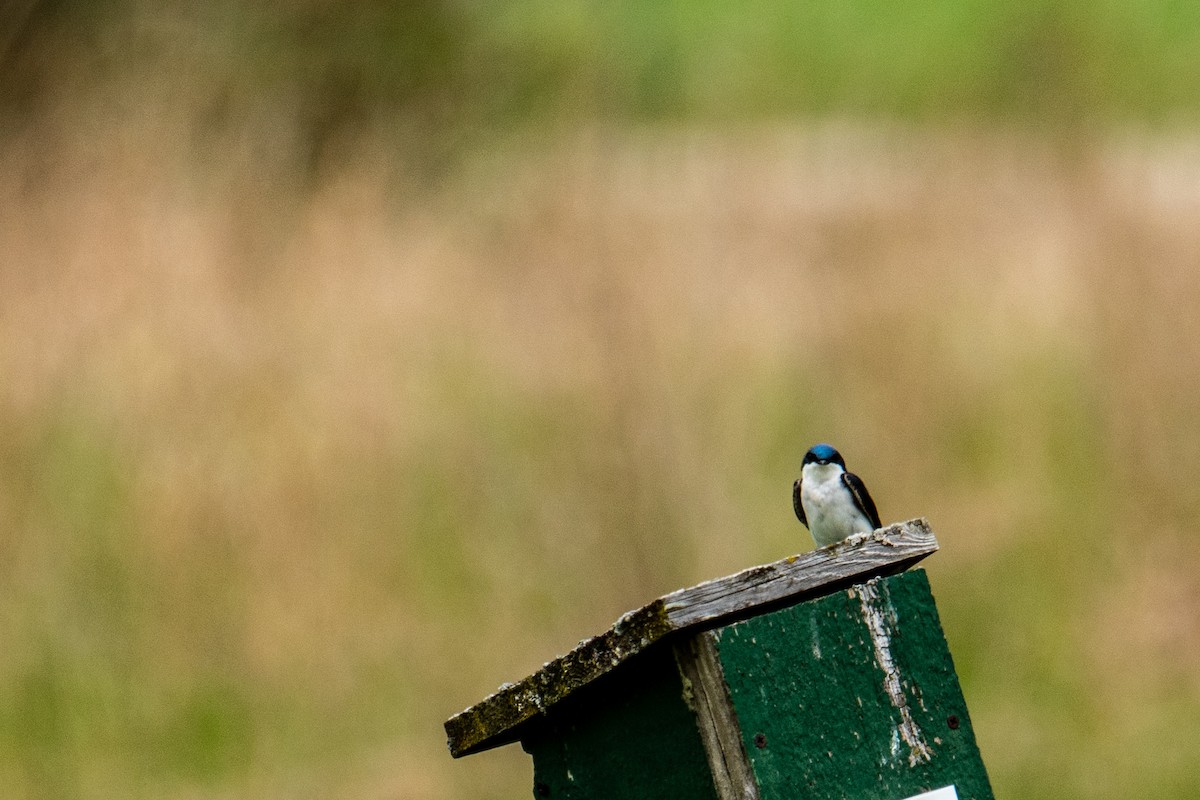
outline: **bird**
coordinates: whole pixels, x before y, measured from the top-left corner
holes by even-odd
[[[809,530],[818,547],[832,545],[856,534],[868,534],[882,526],[875,504],[862,480],[856,475],[846,471],[844,459],[831,444],[816,444],[808,450],[802,462],[801,476],[793,484],[793,507],[798,518]]]

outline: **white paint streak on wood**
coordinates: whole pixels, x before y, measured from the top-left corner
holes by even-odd
[[[874,579],[851,590],[859,596],[864,619],[869,629],[876,660],[884,674],[884,688],[893,707],[898,711],[900,720],[895,732],[909,749],[908,763],[911,767],[929,761],[933,755],[912,715],[899,671],[891,654],[891,631],[896,623],[895,611],[889,599],[881,597],[878,579]]]

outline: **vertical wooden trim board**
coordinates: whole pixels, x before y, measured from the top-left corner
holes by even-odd
[[[729,694],[720,660],[716,648],[716,639],[712,632],[704,631],[675,646],[675,654],[684,682],[685,697],[696,715],[698,727],[719,800],[759,800],[758,788],[742,742],[742,735]]]

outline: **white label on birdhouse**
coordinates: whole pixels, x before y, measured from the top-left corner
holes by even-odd
[[[919,795],[908,798],[905,800],[958,800],[958,796],[955,787],[952,785],[943,788],[923,793]]]

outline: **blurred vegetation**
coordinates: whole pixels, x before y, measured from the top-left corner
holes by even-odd
[[[529,759],[515,747],[451,762],[439,727],[444,718],[660,593],[809,547],[788,499],[800,455],[816,440],[834,441],[871,486],[885,520],[929,516],[945,547],[927,566],[998,796],[1033,798],[1195,797],[1200,736],[1200,547],[1193,532],[1200,503],[1200,321],[1200,145],[1190,129],[1200,109],[1200,11],[1179,3],[726,4],[713,2],[265,3],[43,2],[0,6],[0,682],[0,781],[5,797],[517,797],[530,791]]]
[[[1112,122],[1171,124],[1194,121],[1200,112],[1199,7],[1170,0],[1101,3],[920,0],[915,3],[792,3],[770,0],[735,5],[711,0],[594,3],[577,0],[515,0],[481,3],[365,0],[351,7],[320,0],[276,0],[264,4],[222,0],[202,5],[126,0],[97,4],[74,0],[12,2],[10,16],[4,87],[8,125],[20,110],[63,99],[51,84],[63,61],[74,62],[81,83],[93,88],[109,79],[123,79],[110,101],[125,103],[149,92],[170,100],[186,89],[196,135],[202,139],[238,126],[263,105],[287,115],[299,145],[293,151],[312,170],[342,141],[382,115],[397,143],[419,148],[419,162],[438,164],[480,136],[524,124],[540,128],[573,120],[729,122],[787,117],[874,117],[925,122],[1024,126],[1069,135]]]

